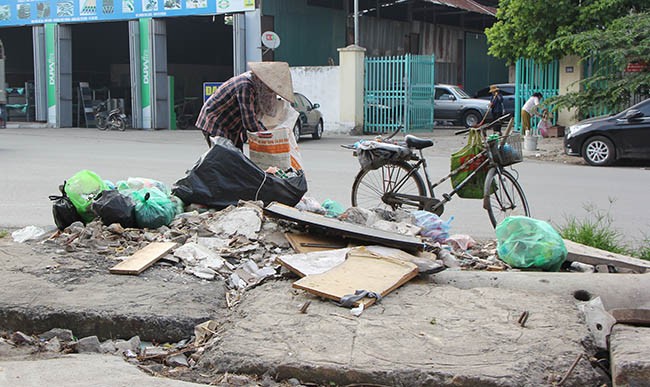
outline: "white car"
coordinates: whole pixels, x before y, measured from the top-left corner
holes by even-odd
[[[489,101],[470,97],[463,89],[457,86],[440,84],[435,86],[434,105],[434,117],[436,121],[452,121],[455,125],[459,125],[467,127],[472,127],[481,122],[489,108]]]

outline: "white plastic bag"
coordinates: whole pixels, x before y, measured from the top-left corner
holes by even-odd
[[[12,232],[12,237],[15,242],[19,243],[23,243],[29,240],[37,239],[46,233],[42,228],[31,225],[19,230]]]

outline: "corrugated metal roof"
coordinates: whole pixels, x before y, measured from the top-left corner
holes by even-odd
[[[472,0],[425,0],[426,2],[466,10],[471,12],[494,16],[496,15],[496,8],[480,4]]]

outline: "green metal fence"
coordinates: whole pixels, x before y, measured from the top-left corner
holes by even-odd
[[[515,77],[515,101],[514,105],[515,119],[515,127],[517,131],[521,131],[521,110],[525,102],[536,92],[540,92],[544,99],[558,95],[559,89],[559,61],[555,60],[549,63],[538,63],[531,59],[520,59],[516,62]],[[531,123],[531,127],[536,127],[538,119],[534,119]],[[550,111],[551,106],[543,106]],[[552,117],[555,123],[556,117]]]
[[[433,102],[434,88],[434,74],[435,60],[433,56],[426,56],[408,54],[404,56],[382,57],[371,57],[365,59],[364,102],[364,133],[390,133],[402,125],[405,132],[432,129],[434,120]]]

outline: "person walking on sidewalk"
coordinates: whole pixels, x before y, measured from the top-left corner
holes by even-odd
[[[521,112],[522,133],[525,134],[530,130],[531,126],[531,116],[541,116],[539,109],[539,105],[543,97],[541,93],[535,92],[526,102],[523,106]]]
[[[290,102],[294,101],[291,77],[288,64],[284,62],[249,62],[250,71],[240,74],[229,79],[214,92],[203,105],[195,125],[202,131],[209,147],[212,146],[211,137],[218,136],[225,137],[232,141],[235,146],[241,150],[248,137],[247,132],[265,131],[266,129],[259,119],[264,114],[274,115],[277,108],[277,95]]]
[[[503,116],[504,111],[503,96],[500,90],[496,85],[491,85],[489,91],[492,95],[489,106],[492,116],[492,122]],[[501,126],[499,122],[491,127],[495,133],[501,134]]]

